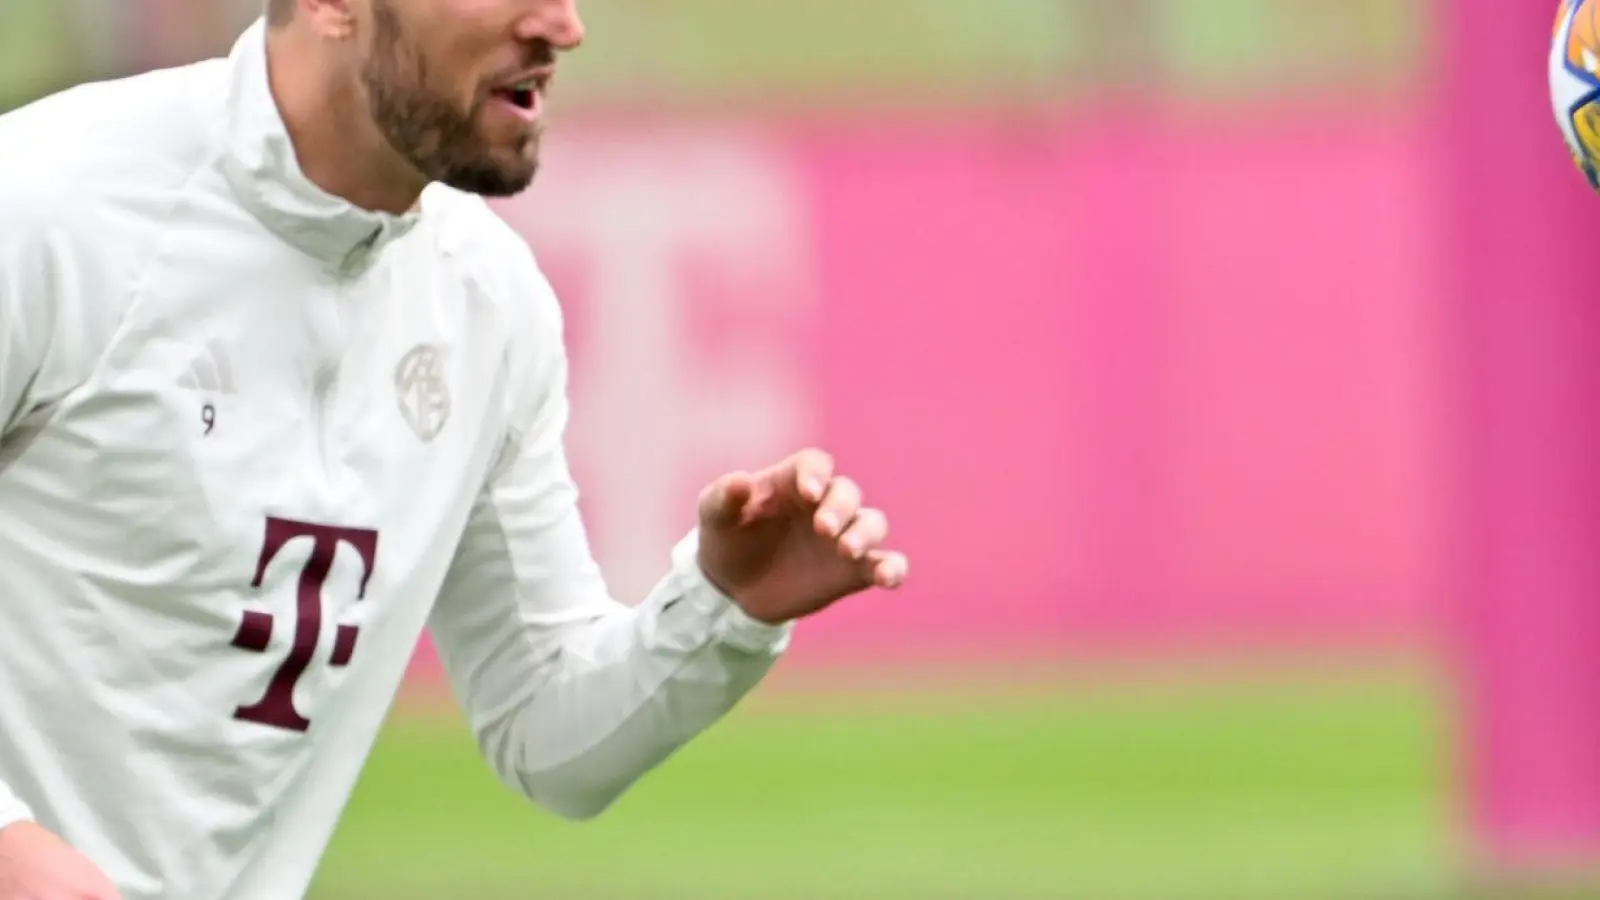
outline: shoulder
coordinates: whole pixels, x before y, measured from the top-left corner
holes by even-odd
[[[0,243],[0,248],[50,255],[67,254],[104,259],[135,251],[144,224],[164,218],[176,193],[202,165],[214,157],[227,83],[225,63],[215,61],[118,80],[86,84],[45,98],[0,117]]]
[[[135,273],[151,251],[180,194],[195,171],[214,156],[214,132],[224,100],[227,75],[214,62],[114,81],[92,83],[64,91],[0,116],[0,274],[0,305],[11,322],[22,322],[35,355],[50,362],[41,383],[70,382],[96,357],[119,319]]]
[[[481,198],[435,184],[424,194],[425,214],[431,219],[443,252],[457,260],[477,291],[496,308],[502,321],[508,322],[513,350],[523,355],[541,357],[564,354],[564,320],[559,300],[527,241]]]
[[[430,219],[443,253],[457,260],[474,293],[494,307],[495,320],[504,326],[502,349],[509,388],[507,403],[511,431],[524,435],[541,429],[558,435],[564,425],[568,376],[563,313],[555,291],[542,271],[530,245],[481,198],[434,184],[424,195],[424,215]]]
[[[224,62],[212,61],[123,79],[85,84],[47,97],[0,117],[0,210],[0,241],[38,238],[40,230],[93,235],[127,220],[127,213],[158,212],[158,207],[203,164],[214,156],[220,111],[225,103],[227,79]]]

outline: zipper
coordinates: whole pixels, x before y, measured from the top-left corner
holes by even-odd
[[[325,481],[331,481],[335,472],[337,443],[335,437],[337,403],[352,329],[350,320],[352,315],[350,289],[369,264],[374,250],[387,229],[379,226],[349,252],[339,266],[335,275],[332,295],[323,314],[326,322],[329,352],[314,373],[314,418],[318,434],[318,454]]]

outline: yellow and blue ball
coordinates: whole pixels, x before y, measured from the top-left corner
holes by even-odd
[[[1549,65],[1552,96],[1556,115],[1568,148],[1578,166],[1593,187],[1600,191],[1600,0],[1564,0],[1556,25]]]

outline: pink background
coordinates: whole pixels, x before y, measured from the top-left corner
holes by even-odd
[[[896,541],[913,555],[916,579],[902,594],[857,600],[809,623],[793,654],[797,662],[1006,658],[1035,653],[1268,646],[1374,647],[1422,641],[1437,632],[1443,390],[1434,193],[1421,126],[1403,118],[1321,112],[1206,122],[1043,121],[1007,129],[931,121],[857,126],[565,123],[545,184],[501,209],[532,240],[568,309],[578,435],[575,457],[592,525],[637,515],[660,519],[663,540],[680,532],[702,480],[729,466],[758,464],[808,442],[828,447],[894,517]],[[801,407],[791,441],[755,458],[706,450],[653,477],[674,482],[675,504],[605,503],[606,471],[584,447],[614,447],[627,422],[609,430],[584,396],[628,377],[626,360],[591,368],[605,323],[658,314],[648,287],[598,313],[597,285],[616,274],[582,234],[614,224],[628,235],[702,229],[719,199],[713,183],[700,209],[670,194],[677,183],[742,167],[782,186],[792,226],[759,243],[685,251],[651,277],[681,305],[676,340],[703,374],[693,402],[714,407],[743,383],[739,366],[718,361],[759,331],[764,354],[788,357],[802,402],[780,394],[771,405]],[[628,202],[615,223],[588,223],[618,184],[631,184]],[[785,241],[801,249],[765,269],[750,256]],[[802,291],[808,303],[765,305],[768,294]],[[628,438],[646,448],[633,463],[650,467],[650,428]]]
[[[818,646],[867,646],[907,632],[954,644],[996,637],[1072,644],[1273,641],[1376,641],[1417,632],[1435,613],[1427,582],[1433,513],[1426,463],[1437,437],[1430,380],[1428,201],[1418,138],[1395,124],[1196,129],[1181,121],[1156,129],[1115,122],[1099,127],[1045,127],[1011,136],[939,127],[801,138],[795,143],[816,210],[826,325],[838,344],[812,348],[870,365],[865,391],[856,366],[824,367],[824,436],[887,502],[918,565],[918,584],[901,601],[857,604],[813,629]]]
[[[1464,772],[1483,844],[1503,863],[1564,863],[1600,860],[1600,472],[1600,311],[1595,288],[1596,239],[1600,236],[1600,205],[1562,151],[1546,98],[1549,21],[1555,4],[1516,4],[1495,0],[1460,0],[1453,9],[1458,40],[1444,66],[1457,75],[1440,126],[1455,140],[1443,166],[1451,182],[1441,233],[1455,245],[1448,288],[1457,312],[1458,379],[1463,397],[1451,443],[1465,472],[1450,535],[1449,595],[1460,599],[1452,635],[1461,639]]]

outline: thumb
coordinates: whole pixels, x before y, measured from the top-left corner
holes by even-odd
[[[735,527],[742,522],[744,510],[754,491],[754,481],[749,473],[740,471],[722,476],[702,491],[699,501],[699,519],[704,526]]]

